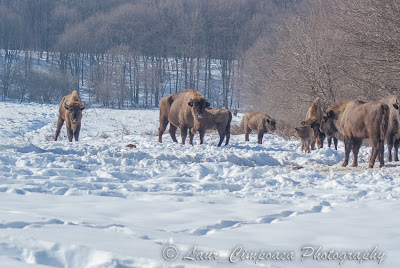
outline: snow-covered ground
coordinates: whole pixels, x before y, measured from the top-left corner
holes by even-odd
[[[216,134],[206,134],[205,145],[198,145],[198,136],[194,137],[196,146],[174,144],[166,131],[163,144],[159,144],[156,135],[158,124],[158,111],[132,110],[117,110],[90,108],[84,111],[83,123],[79,142],[68,143],[64,125],[59,142],[52,141],[59,109],[56,105],[0,103],[0,267],[256,267],[400,267],[400,163],[388,163],[382,168],[367,169],[370,148],[362,147],[360,154],[360,168],[340,167],[343,157],[343,144],[339,144],[339,151],[326,148],[307,154],[300,152],[300,142],[294,139],[289,141],[274,135],[266,135],[262,145],[257,145],[255,133],[246,144],[243,135],[233,135],[229,146],[216,147],[218,139]],[[127,144],[133,144],[137,148],[128,148]],[[233,118],[237,124],[241,118]]]

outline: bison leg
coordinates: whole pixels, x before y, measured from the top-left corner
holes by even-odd
[[[388,149],[387,161],[390,162],[392,161],[392,156],[393,140],[394,136],[390,134],[388,135],[387,136],[387,151]]]
[[[191,130],[190,128],[189,130],[189,144],[192,145],[193,145],[193,141],[194,135]]]
[[[259,144],[262,144],[262,140],[263,138],[264,132],[259,130],[257,133],[258,141]]]
[[[245,141],[249,141],[249,135],[251,131],[249,128],[245,128]]]
[[[311,142],[311,150],[315,150],[316,149],[315,146],[316,141],[314,138]]]
[[[333,136],[335,150],[337,150],[338,143],[338,139],[334,137]]]
[[[71,143],[72,142],[73,134],[73,130],[71,129],[67,129],[67,133],[68,139]]]
[[[205,129],[201,129],[199,130],[200,140],[200,144],[203,144],[204,141]]]
[[[379,147],[379,142],[377,141],[375,142],[371,142],[372,144],[372,151],[369,163],[369,168],[373,168],[375,161],[377,157],[380,152],[381,149]]]
[[[380,141],[379,144],[379,151],[380,149],[379,153],[380,163],[380,167],[383,167],[384,165],[384,141]]]
[[[226,131],[225,136],[226,136],[226,140],[225,145],[228,145],[229,144],[230,136],[230,131]]]
[[[325,137],[325,133],[318,131],[318,142],[317,140],[318,149],[324,148],[323,147],[323,145]]]
[[[76,127],[78,128],[74,131],[73,135],[75,139],[75,141],[78,141],[79,137],[80,129],[80,127]]]
[[[353,139],[353,144],[352,148],[353,154],[353,162],[352,166],[355,167],[359,166],[358,165],[358,156],[359,150],[361,146],[362,142],[363,141],[359,139],[355,139],[354,141]]]
[[[160,118],[160,125],[158,129],[159,142],[162,143],[162,136],[165,131],[168,124],[168,120],[165,116],[164,118]]]
[[[399,139],[395,139],[394,144],[394,161],[399,161],[398,154],[398,150],[400,141]]]
[[[343,163],[342,166],[345,167],[348,165],[349,158],[350,152],[352,148],[352,140],[348,139],[347,139],[343,142],[345,142],[345,158]]]
[[[220,147],[225,137],[225,132],[222,126],[218,126],[218,128],[217,128],[220,139],[218,145],[218,147]]]
[[[61,117],[60,115],[57,122],[57,128],[55,133],[55,137],[54,139],[56,142],[60,133],[60,131],[63,125],[64,121]]]
[[[171,137],[173,141],[174,142],[178,142],[176,138],[176,133],[177,127],[174,125],[170,124],[169,131]]]
[[[182,144],[185,144],[185,141],[187,136],[187,132],[188,128],[185,126],[181,126],[180,131],[181,129],[181,134]]]

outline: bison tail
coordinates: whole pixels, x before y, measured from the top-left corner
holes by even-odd
[[[380,141],[384,142],[383,141],[385,140],[386,132],[388,127],[389,115],[389,109],[387,105],[384,105],[383,107],[383,111],[382,120],[380,126]]]
[[[225,129],[225,133],[227,134],[229,133],[230,135],[230,130],[232,118],[232,114],[229,110],[229,118]]]

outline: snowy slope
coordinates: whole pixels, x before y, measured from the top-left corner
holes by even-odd
[[[385,254],[382,262],[378,265],[378,254],[372,256],[375,260],[343,260],[344,267],[400,267],[400,258],[399,163],[386,163],[384,168],[367,169],[370,148],[363,147],[360,152],[360,168],[342,168],[343,144],[339,144],[339,151],[326,148],[307,154],[300,152],[300,142],[296,140],[289,141],[274,135],[267,135],[262,145],[257,145],[254,133],[247,144],[242,135],[233,135],[229,146],[216,147],[218,137],[207,133],[204,145],[198,145],[198,136],[194,137],[196,146],[174,144],[166,131],[163,144],[159,144],[156,135],[158,124],[158,111],[134,110],[88,109],[84,111],[80,142],[68,143],[64,126],[61,132],[63,137],[57,142],[52,141],[59,108],[54,105],[0,103],[0,267],[234,267],[338,267],[340,260],[321,260],[323,252],[363,252],[367,250]],[[295,260],[243,260],[247,253],[292,252]],[[321,246],[319,260],[307,257],[301,261],[302,248],[307,247],[317,250]],[[192,257],[216,257],[218,253],[218,260],[188,260]],[[175,249],[179,252],[176,261],[167,261],[163,258],[174,258]],[[127,148],[126,144],[134,144],[137,148]],[[189,254],[195,248],[195,254]]]

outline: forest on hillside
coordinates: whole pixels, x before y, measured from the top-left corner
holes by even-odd
[[[2,100],[13,100],[47,102],[55,102],[74,88],[83,91],[89,100],[110,107],[155,107],[162,96],[189,88],[197,89],[217,107],[233,109],[261,110],[292,125],[302,119],[309,104],[317,97],[321,97],[326,107],[345,99],[375,100],[389,94],[398,94],[400,81],[400,2],[389,0],[216,0],[37,0],[0,0],[0,94]]]

